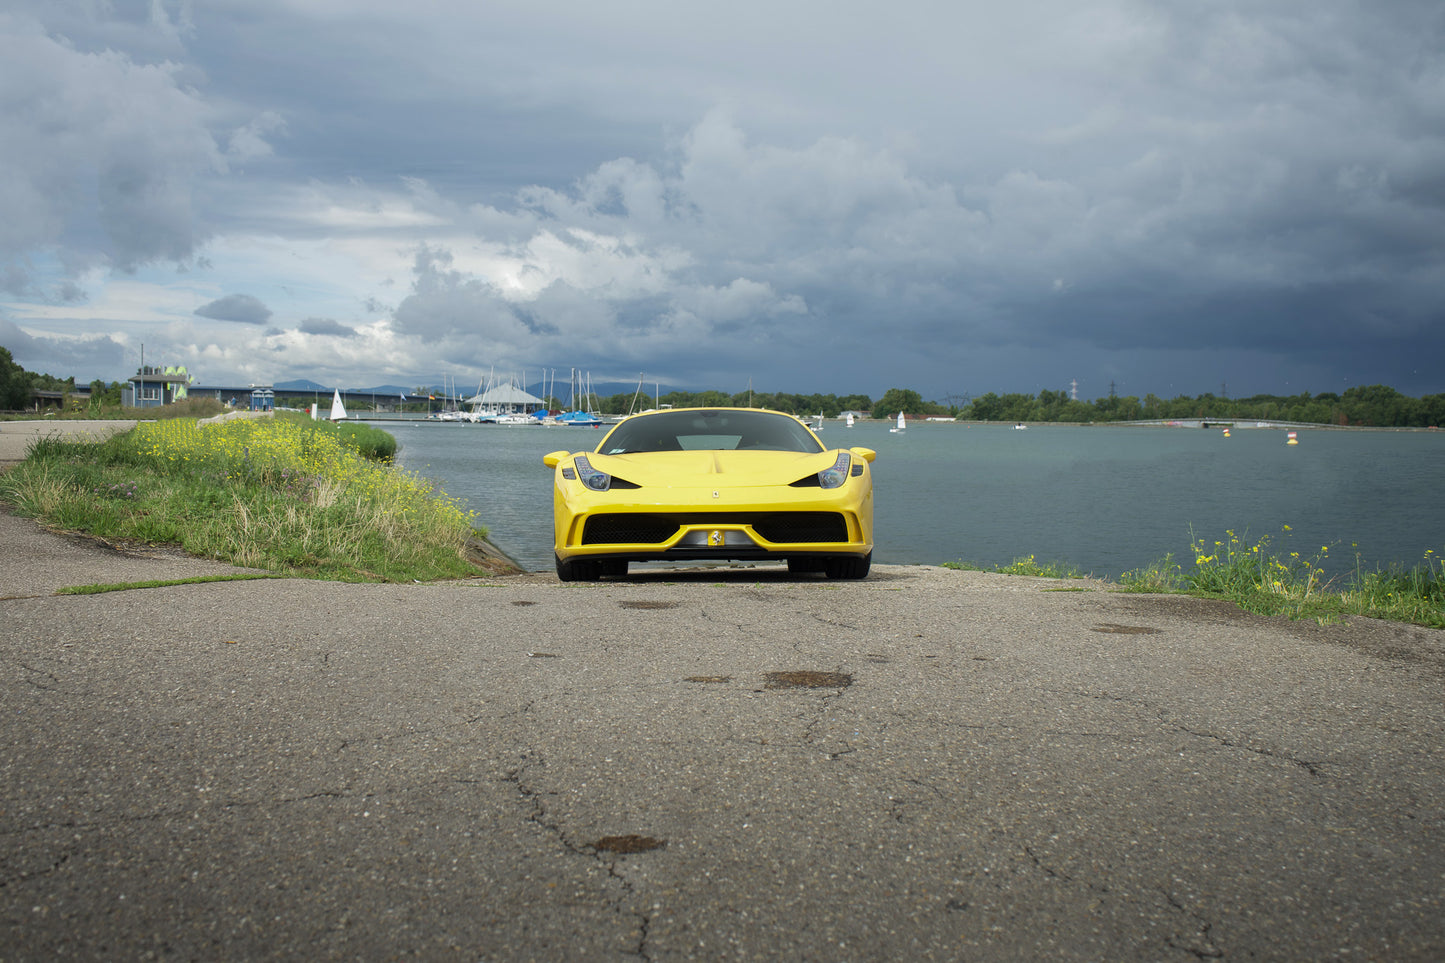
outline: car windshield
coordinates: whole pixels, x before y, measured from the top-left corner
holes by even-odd
[[[632,417],[621,423],[602,441],[597,450],[598,454],[610,454],[686,450],[761,450],[815,453],[825,450],[818,441],[797,419],[783,414],[750,410],[698,410],[669,411]]]

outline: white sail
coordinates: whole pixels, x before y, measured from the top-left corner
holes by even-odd
[[[345,420],[347,417],[347,413],[342,402],[338,389],[334,389],[333,399],[329,419],[334,421],[339,420]]]
[[[846,427],[851,428],[854,426],[854,417],[852,412],[848,412],[846,415]]]
[[[906,428],[905,414],[900,411],[897,416],[896,427],[889,429],[891,433],[905,432]]]

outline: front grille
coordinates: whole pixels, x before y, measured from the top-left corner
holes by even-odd
[[[841,514],[827,512],[799,512],[795,513],[778,513],[766,516],[754,522],[754,529],[765,538],[773,542],[844,542],[848,540],[846,522]]]
[[[839,543],[849,541],[846,520],[841,514],[829,512],[654,514],[631,513],[599,514],[588,517],[581,544],[660,544],[672,538],[683,524],[720,525],[750,525],[763,539],[778,543]]]
[[[595,515],[588,518],[584,530],[582,541],[584,545],[633,543],[650,544],[665,542],[677,532],[678,523],[663,516],[623,513]]]

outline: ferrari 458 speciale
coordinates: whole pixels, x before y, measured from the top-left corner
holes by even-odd
[[[870,467],[876,452],[860,447],[829,449],[799,418],[779,412],[745,408],[663,409],[632,416],[615,425],[592,451],[548,453],[542,460],[554,470],[554,544],[557,575],[565,582],[626,575],[630,561],[785,560],[791,572],[821,572],[830,578],[862,579],[869,573],[873,543],[873,500]]]

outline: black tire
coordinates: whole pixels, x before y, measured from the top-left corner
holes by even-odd
[[[569,560],[565,561],[554,555],[558,580],[565,582],[582,581],[595,581],[601,576],[601,566],[597,561],[585,559]]]
[[[871,553],[861,557],[846,557],[830,558],[826,560],[825,567],[826,576],[830,579],[846,579],[855,580],[867,578],[871,565]]]
[[[822,559],[810,557],[799,557],[795,558],[789,557],[787,561],[787,567],[790,574],[804,574],[824,572],[827,567]]]

